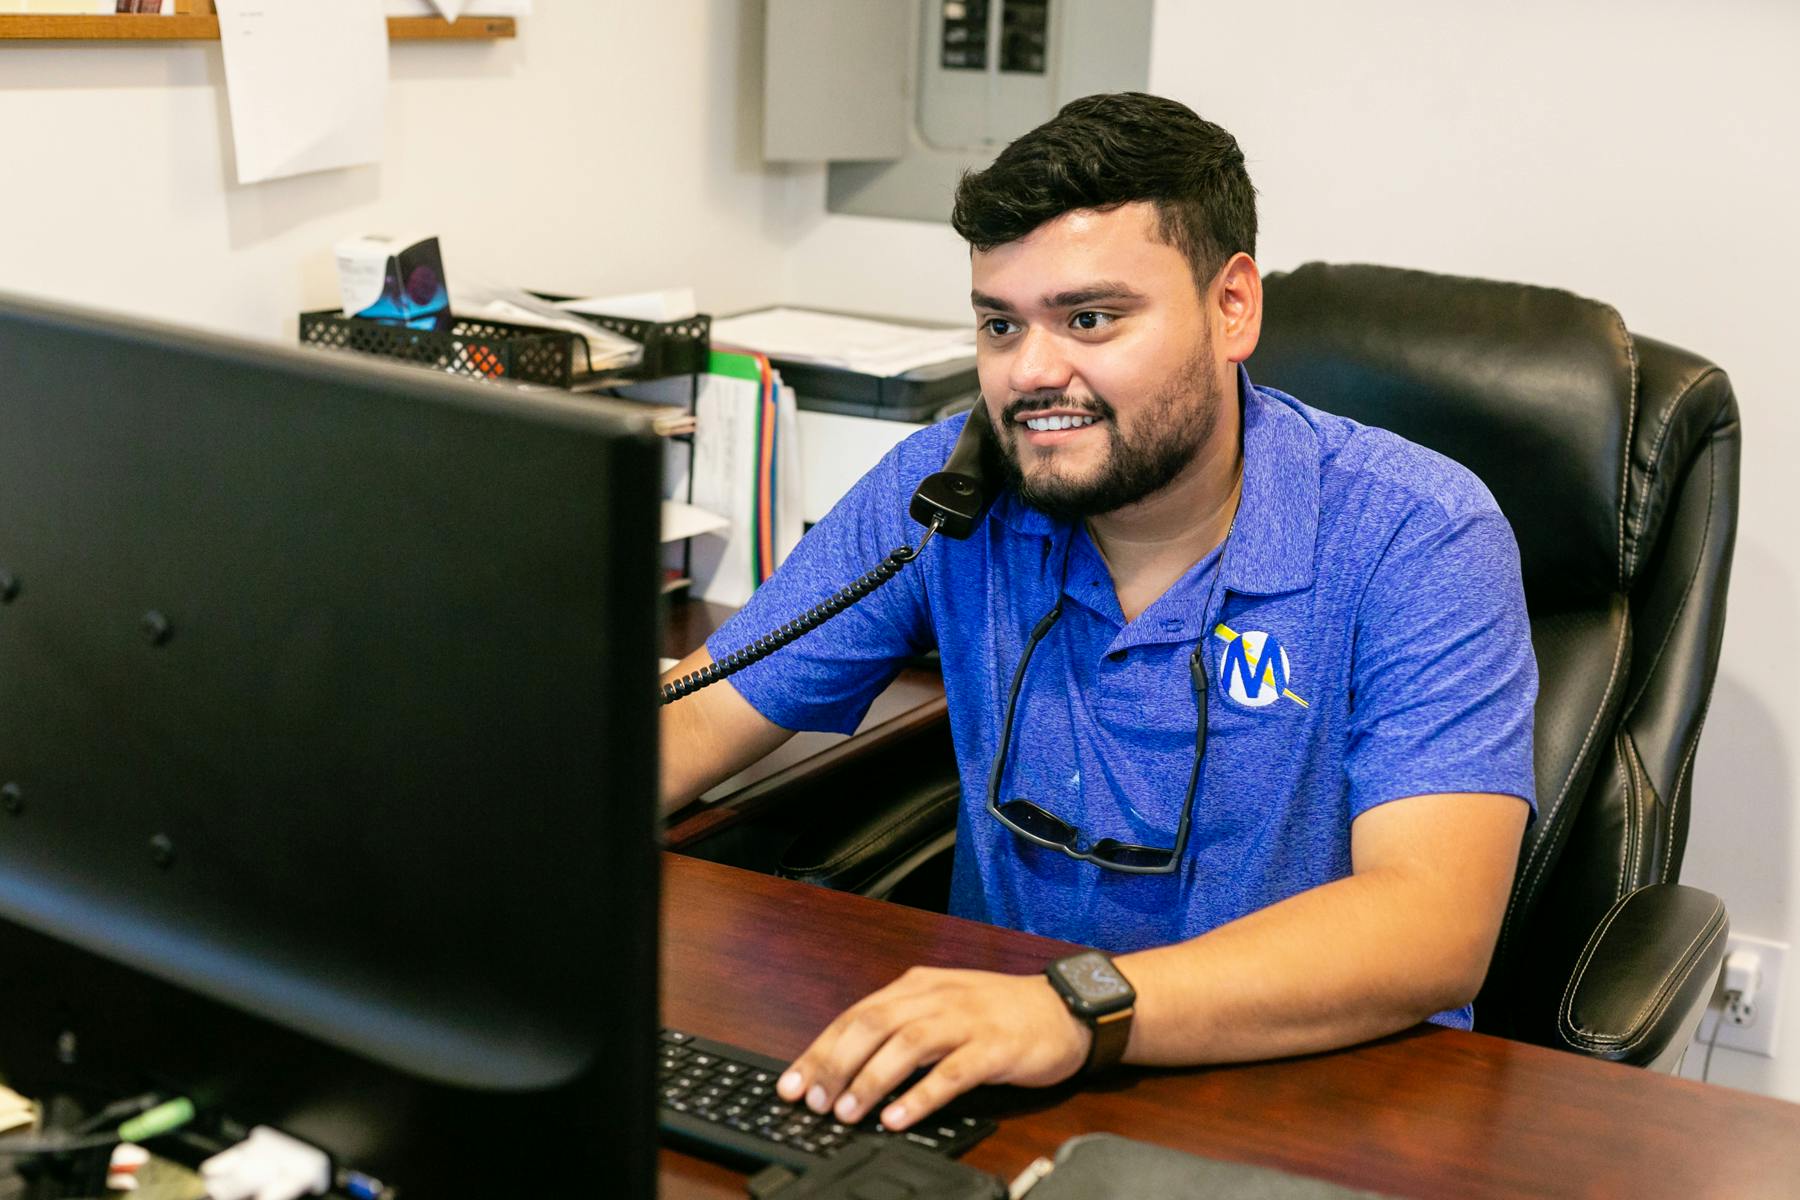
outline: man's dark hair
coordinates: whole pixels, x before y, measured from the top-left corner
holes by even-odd
[[[1160,217],[1160,236],[1188,259],[1198,286],[1204,288],[1234,253],[1255,254],[1255,194],[1236,138],[1177,101],[1139,92],[1091,95],[1068,103],[1055,117],[1011,143],[987,169],[962,175],[951,217],[954,228],[976,249],[985,251],[1023,237],[1051,219],[1077,209],[1109,209],[1136,201],[1154,202]]]

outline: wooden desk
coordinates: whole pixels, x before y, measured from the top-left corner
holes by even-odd
[[[1078,1132],[1110,1131],[1204,1155],[1268,1165],[1402,1197],[1790,1197],[1800,1193],[1800,1106],[1476,1034],[1427,1027],[1346,1051],[1277,1063],[1183,1071],[1130,1071],[1092,1091],[994,1089],[980,1099],[1000,1120],[1000,1130],[969,1153],[966,1162],[1007,1178]],[[662,943],[664,1023],[779,1056],[795,1055],[836,1012],[915,963],[1027,972],[1067,949],[1061,943],[665,854]],[[665,1148],[661,1155],[661,1197],[743,1197],[745,1176]]]

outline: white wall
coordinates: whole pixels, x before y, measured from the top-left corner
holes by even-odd
[[[784,183],[760,164],[761,8],[731,0],[544,0],[509,42],[393,44],[385,158],[378,164],[241,187],[234,183],[220,44],[0,43],[0,290],[46,295],[270,339],[292,339],[299,310],[337,305],[330,246],[347,234],[420,231],[440,236],[448,275],[592,294],[693,282],[715,312],[762,303],[781,295],[785,266]]]
[[[1741,401],[1744,431],[1743,503],[1723,664],[1696,769],[1692,834],[1682,878],[1726,897],[1735,930],[1800,944],[1800,821],[1796,821],[1800,720],[1792,683],[1800,674],[1800,541],[1790,526],[1800,503],[1800,361],[1794,353],[1800,256],[1800,94],[1792,67],[1800,51],[1800,7],[1782,0],[1726,0],[1702,7],[1682,0],[1525,0],[1481,6],[1398,0],[1341,5],[1284,0],[1245,5],[1159,0],[1153,41],[1151,90],[1180,99],[1237,134],[1260,192],[1260,262],[1272,271],[1313,259],[1372,262],[1561,286],[1615,304],[1631,328],[1703,353],[1728,369]],[[850,307],[965,320],[967,276],[965,252],[946,227],[826,215],[812,181],[796,180],[797,232],[791,269],[796,296]],[[1800,1100],[1800,976],[1791,965],[1777,1060],[1717,1051],[1713,1080]]]
[[[1800,7],[1783,0],[1600,0],[1451,6],[1434,0],[1373,0],[1356,6],[1269,0],[1256,5],[1159,0],[1151,84],[1235,131],[1261,191],[1263,265],[1278,270],[1311,259],[1376,262],[1558,285],[1615,303],[1631,327],[1707,354],[1730,370],[1744,411],[1744,495],[1725,659],[1696,771],[1694,828],[1683,878],[1726,896],[1737,930],[1799,943],[1800,822],[1795,819],[1800,713],[1788,696],[1800,669],[1800,546],[1786,522],[1800,506],[1800,371],[1791,352],[1800,261],[1800,90],[1790,80],[1800,40]],[[297,310],[336,302],[328,247],[347,233],[424,229],[442,236],[448,272],[570,291],[614,291],[691,281],[715,313],[783,298],[875,312],[966,320],[966,252],[947,226],[826,215],[821,169],[764,170],[758,160],[761,9],[753,0],[543,0],[513,43],[395,46],[384,163],[243,188],[232,184],[218,46],[0,45],[0,288],[136,310],[257,337],[291,340]],[[1717,1052],[1714,1079],[1800,1100],[1800,995],[1788,998],[1777,1061]]]

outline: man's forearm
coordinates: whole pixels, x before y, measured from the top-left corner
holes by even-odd
[[[762,717],[727,680],[719,682],[660,709],[660,769],[662,810],[665,815],[698,797],[706,790],[778,747],[793,734]],[[713,661],[703,646],[662,676],[665,683],[704,668]]]
[[[1126,1060],[1150,1066],[1252,1060],[1320,1051],[1383,1036],[1470,1001],[1485,970],[1493,939],[1469,934],[1465,913],[1442,910],[1444,898],[1427,884],[1396,872],[1370,871],[1314,888],[1187,942],[1122,956],[1116,960],[1139,994]]]

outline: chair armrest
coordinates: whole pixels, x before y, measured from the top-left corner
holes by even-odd
[[[1651,884],[1629,894],[1614,905],[1584,947],[1565,992],[1558,1016],[1558,1033],[1567,1047],[1590,1056],[1672,1072],[1690,1041],[1713,991],[1725,950],[1729,925],[1722,900],[1708,892],[1677,884]]]
[[[833,813],[821,814],[782,855],[776,874],[789,878],[884,899],[915,870],[953,845],[961,788],[954,774],[947,778],[929,776],[885,788],[871,787]]]

